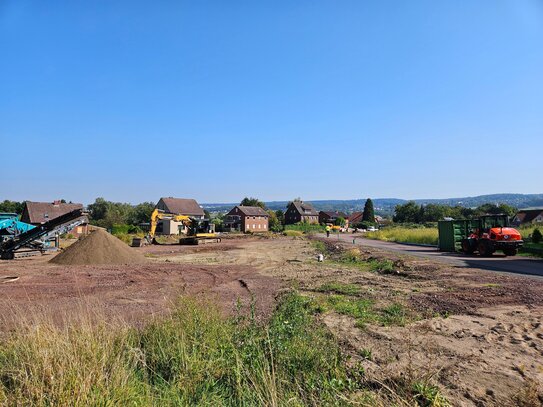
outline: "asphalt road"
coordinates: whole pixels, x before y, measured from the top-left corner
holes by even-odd
[[[353,243],[353,238],[356,240],[354,244],[367,247],[373,247],[394,252],[398,252],[418,257],[433,259],[442,263],[460,267],[466,267],[483,269],[492,271],[531,275],[543,277],[543,259],[530,258],[519,256],[507,257],[497,253],[491,257],[485,258],[474,255],[468,255],[453,253],[440,252],[436,248],[411,245],[397,243],[366,239],[359,234],[335,234],[330,236],[329,240],[340,240],[346,242]],[[327,237],[321,233],[320,237]]]

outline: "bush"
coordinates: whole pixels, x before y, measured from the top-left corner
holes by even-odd
[[[532,242],[536,243],[540,243],[543,239],[543,235],[542,234],[538,228],[535,228],[532,234]]]

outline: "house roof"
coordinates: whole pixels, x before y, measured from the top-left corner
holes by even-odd
[[[242,206],[240,205],[236,207],[241,211],[241,212],[247,216],[269,216],[269,215],[263,208],[254,206]]]
[[[329,217],[334,218],[343,217],[341,218],[347,219],[347,215],[345,213],[337,211],[320,211],[319,215],[320,214],[323,214]]]
[[[204,211],[199,205],[196,200],[192,199],[176,198],[168,197],[164,197],[160,199],[163,203],[167,211],[171,213],[186,215],[191,216],[204,216]]]
[[[299,213],[304,216],[318,216],[318,213],[310,203],[303,202],[299,201],[295,201],[291,203]]]
[[[361,222],[362,220],[363,212],[353,212],[349,217],[349,221],[350,223],[354,223]]]
[[[523,210],[518,212],[516,216],[521,223],[527,223],[531,222],[541,214],[543,214],[543,209],[535,209],[531,210]]]
[[[34,202],[26,201],[22,214],[21,221],[33,224],[40,224],[56,218],[74,210],[83,208],[83,204],[73,203],[65,203],[55,202],[51,203],[45,202]]]

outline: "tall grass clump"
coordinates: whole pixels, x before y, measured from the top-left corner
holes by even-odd
[[[249,317],[223,318],[217,307],[210,303],[188,298],[182,299],[168,316],[158,318],[139,329],[99,321],[65,324],[61,327],[46,320],[39,320],[17,328],[0,340],[0,405],[70,406],[75,405],[187,406],[334,405],[354,397],[361,373],[347,366],[338,345],[328,331],[316,321],[316,308],[311,299],[293,293],[285,296],[267,324],[261,324]]]
[[[437,245],[438,239],[438,232],[437,228],[417,228],[395,227],[389,227],[373,232],[368,232],[364,236],[371,239],[405,243],[411,243]]]
[[[141,382],[137,374],[138,354],[130,345],[129,329],[120,325],[114,327],[103,322],[97,324],[88,320],[79,320],[74,327],[65,326],[61,328],[46,318],[40,321],[26,321],[0,342],[0,405],[51,406],[95,405],[147,405],[150,400],[147,386]]]

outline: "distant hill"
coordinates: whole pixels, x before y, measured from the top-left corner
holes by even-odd
[[[486,203],[492,203],[497,204],[504,203],[516,207],[520,209],[532,207],[543,207],[543,194],[510,194],[505,193],[501,194],[484,195],[473,197],[438,199],[419,199],[413,200],[419,204],[441,204],[453,206],[459,205],[465,207],[476,207]],[[366,200],[365,199],[341,200],[318,200],[310,201],[317,210],[336,210],[351,213],[355,211],[362,211]],[[378,198],[373,200],[374,206],[377,214],[382,215],[389,215],[393,213],[396,205],[406,203],[408,200],[394,198]],[[209,203],[201,205],[206,209],[215,212],[225,212],[231,209],[236,203]],[[289,201],[274,201],[270,202],[266,202],[266,206],[271,210],[285,209]]]

